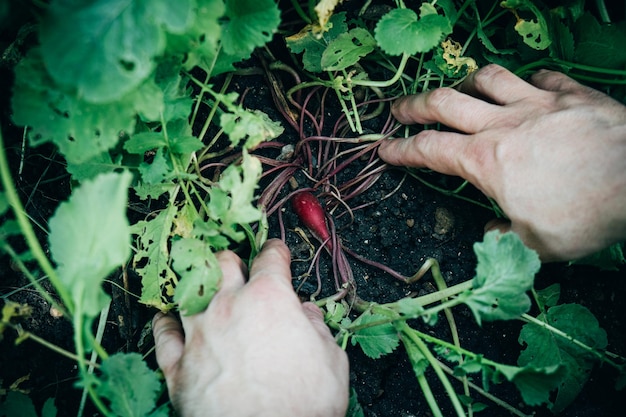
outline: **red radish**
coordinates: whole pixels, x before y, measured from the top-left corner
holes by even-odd
[[[322,242],[327,241],[327,248],[332,250],[332,245],[330,239],[330,233],[326,222],[325,213],[318,199],[311,192],[301,192],[292,197],[292,205],[295,212],[303,224],[310,230],[312,234]]]

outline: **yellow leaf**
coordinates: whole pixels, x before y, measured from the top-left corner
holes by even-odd
[[[327,30],[326,26],[330,17],[331,17],[336,6],[344,0],[321,0],[315,7],[315,11],[317,15],[319,25],[323,30]]]
[[[449,39],[441,43],[441,45],[444,51],[442,55],[443,58],[451,69],[456,73],[466,66],[468,74],[478,69],[478,67],[474,59],[470,57],[465,57],[461,56],[462,52],[461,44],[455,41]]]

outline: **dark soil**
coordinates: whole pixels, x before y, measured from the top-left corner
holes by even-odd
[[[405,174],[399,169],[390,169],[359,199],[377,203],[356,212],[354,222],[337,219],[340,236],[345,246],[359,254],[411,276],[429,256],[437,259],[448,286],[473,278],[476,259],[472,247],[475,242],[482,240],[483,226],[492,213],[471,203],[444,195],[409,178],[389,198],[381,199],[397,187]],[[76,415],[81,391],[74,387],[76,380],[76,364],[28,339],[16,346],[14,331],[6,330],[0,345],[0,380],[2,389],[15,387],[29,394],[39,408],[47,398],[54,397],[60,416]],[[351,384],[356,392],[367,417],[402,417],[431,415],[402,347],[378,360],[368,359],[358,347],[348,346],[351,365]],[[575,302],[585,306],[596,316],[608,334],[608,350],[626,356],[626,320],[618,304],[626,298],[626,268],[610,272],[579,265],[551,264],[543,266],[536,280],[536,288],[543,288],[553,283],[560,283],[563,303]],[[3,132],[20,192],[30,215],[43,226],[59,202],[67,197],[71,185],[51,148],[24,149],[25,168],[17,175],[21,157],[21,131],[11,126],[5,110],[3,116]],[[70,351],[73,347],[71,327],[64,318],[54,318],[46,301],[32,289],[24,287],[29,281],[13,270],[6,256],[0,262],[0,293],[3,301],[7,299],[32,306],[32,315],[20,322],[24,329]],[[501,363],[515,364],[521,348],[517,340],[521,322],[494,322],[478,326],[467,308],[459,307],[454,311],[462,346]],[[107,289],[114,295],[104,340],[107,351],[151,351],[151,341],[142,331],[154,312],[134,302],[112,285]],[[608,367],[594,369],[579,398],[561,415],[568,417],[615,417],[626,408],[626,397],[613,389],[617,373]],[[417,283],[407,285],[350,257],[359,295],[364,300],[386,302],[433,291],[434,287],[429,275]],[[248,90],[245,106],[264,110],[276,121],[282,117],[271,106],[268,87],[261,77],[247,77],[233,84],[240,91]],[[514,386],[505,383],[492,389],[493,393],[525,413],[540,416],[552,415],[546,409],[525,407]],[[300,237],[292,231],[299,223],[286,205],[282,215],[287,229],[286,240],[292,249],[294,259],[301,259],[307,253]],[[451,188],[458,184],[458,179],[422,172],[423,177],[437,184]],[[429,374],[432,387],[446,415],[451,415],[448,402],[436,379]],[[449,341],[449,332],[442,318],[437,326],[429,328],[419,323],[413,324]],[[127,280],[134,291],[139,292],[138,281],[129,270],[127,276],[118,273],[110,279],[121,285]],[[491,407],[480,415],[505,416],[510,414],[476,395],[476,399]],[[303,300],[315,289],[314,278],[300,288]],[[301,276],[308,266],[307,262],[293,262],[294,277]],[[324,294],[333,293],[333,280],[324,278]],[[293,132],[287,127],[286,135],[279,139],[287,143],[295,141]],[[329,276],[327,255],[323,255],[322,275]],[[355,173],[356,165],[342,173],[347,179]],[[466,195],[481,199],[476,190],[468,189]],[[373,121],[367,125],[374,130],[380,121]],[[278,230],[273,226],[269,236],[278,236]],[[302,185],[310,186],[303,177],[297,176]],[[294,287],[299,287],[302,280],[294,280]],[[84,415],[96,415],[91,410]]]

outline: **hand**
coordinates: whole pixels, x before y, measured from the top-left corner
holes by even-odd
[[[252,416],[290,417],[297,416],[344,417],[347,408],[349,393],[349,377],[347,356],[334,340],[324,322],[321,310],[311,303],[301,304],[294,292],[291,282],[289,249],[279,240],[269,240],[253,263],[246,284],[244,264],[234,253],[227,251],[217,254],[223,273],[222,286],[205,312],[192,316],[182,317],[182,326],[173,316],[157,313],[153,321],[157,361],[165,376],[171,400],[181,416],[241,417]]]
[[[468,76],[458,90],[442,88],[414,96],[403,97],[393,104],[392,112],[399,122],[429,124],[439,122],[458,131],[452,132],[425,130],[410,138],[384,141],[379,150],[381,158],[391,164],[430,168],[436,171],[465,178],[486,194],[495,199],[510,219],[510,224],[502,221],[489,224],[488,228],[511,229],[520,235],[526,245],[538,251],[543,261],[570,260],[587,255],[626,238],[626,107],[602,93],[582,85],[561,73],[543,70],[533,74],[529,84],[498,65],[489,65]]]

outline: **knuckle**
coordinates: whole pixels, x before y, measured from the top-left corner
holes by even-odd
[[[430,91],[426,97],[426,106],[437,114],[445,112],[449,102],[458,92],[451,88],[446,87],[442,87]]]
[[[484,86],[490,79],[499,77],[500,75],[508,72],[505,68],[500,66],[496,64],[488,64],[472,74],[474,85],[479,88]]]

